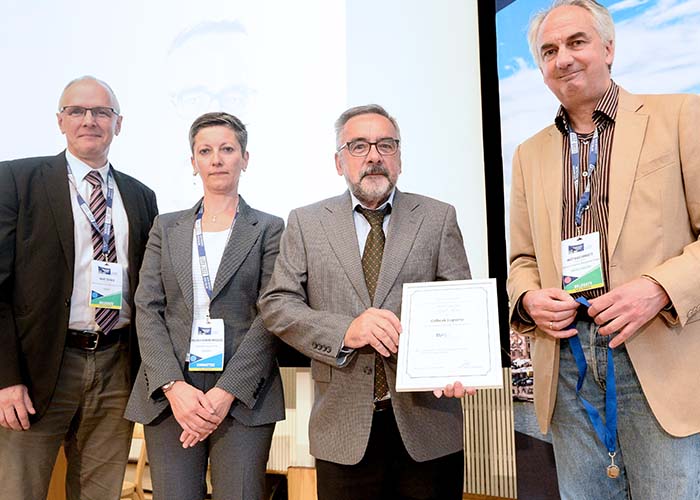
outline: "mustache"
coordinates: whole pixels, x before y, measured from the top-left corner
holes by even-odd
[[[389,173],[387,169],[382,165],[372,165],[362,172],[360,176],[360,181],[365,177],[369,175],[382,175],[389,179]]]

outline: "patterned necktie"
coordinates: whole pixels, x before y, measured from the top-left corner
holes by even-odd
[[[106,216],[106,200],[102,188],[102,179],[100,174],[97,170],[92,170],[86,175],[85,179],[92,187],[89,204],[89,207],[96,221],[99,228],[103,229]],[[119,309],[95,308],[95,320],[97,324],[105,334],[109,333],[116,324],[119,318]],[[103,260],[102,251],[103,237],[101,232],[92,227],[93,260]],[[110,230],[108,262],[117,262],[114,232],[114,226]]]
[[[382,227],[385,215],[390,213],[391,206],[387,204],[383,210],[371,210],[359,206],[355,209],[363,215],[371,227],[366,241],[362,258],[362,266],[366,284],[372,302],[373,302],[378,279],[380,272],[385,242],[385,235]],[[378,352],[375,352],[375,363],[374,396],[375,400],[381,400],[387,395],[389,389],[383,362],[382,357]]]

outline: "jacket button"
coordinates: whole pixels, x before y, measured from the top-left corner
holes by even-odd
[[[372,373],[372,368],[368,366],[365,366],[363,370],[366,375],[371,375]]]

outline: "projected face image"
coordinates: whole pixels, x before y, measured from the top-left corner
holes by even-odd
[[[172,42],[167,56],[169,95],[172,104],[180,117],[189,122],[201,114],[211,111],[226,111],[240,117],[246,123],[249,119],[252,98],[256,92],[251,86],[251,61],[253,56],[245,29],[241,24],[235,21],[205,21],[180,33]]]
[[[396,184],[398,177],[401,172],[401,154],[399,148],[392,154],[381,154],[376,146],[371,146],[365,156],[352,156],[346,147],[335,154],[337,174],[344,176],[349,189],[367,208],[375,208],[385,201]],[[340,138],[341,146],[346,143],[360,139],[373,143],[388,138],[398,139],[398,135],[392,123],[385,117],[375,114],[364,114],[353,117],[345,124]]]

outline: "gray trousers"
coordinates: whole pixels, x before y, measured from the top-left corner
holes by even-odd
[[[128,351],[126,345],[118,343],[102,351],[90,352],[66,347],[55,391],[48,409],[41,419],[25,431],[16,431],[0,428],[0,473],[1,497],[16,500],[34,500],[46,498],[52,471],[60,445],[64,443],[67,460],[66,493],[68,500],[117,500],[120,496],[133,425],[122,417],[130,392]]]
[[[179,439],[182,430],[169,409],[152,424],[144,425],[154,496],[154,500],[202,500],[207,493],[206,476],[209,459],[211,463],[212,498],[216,500],[263,500],[265,489],[265,472],[275,424],[248,427],[228,416],[208,438],[191,448],[183,449]]]

